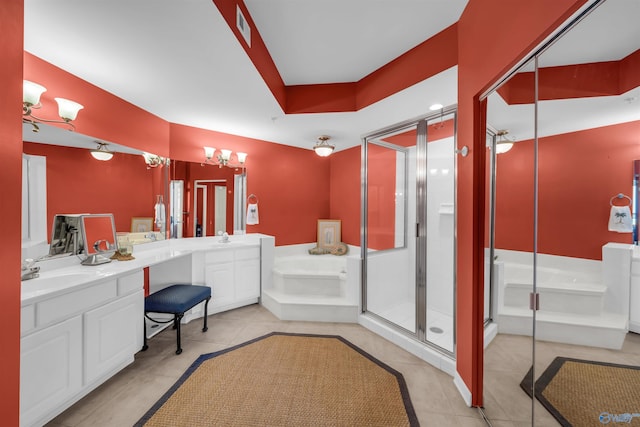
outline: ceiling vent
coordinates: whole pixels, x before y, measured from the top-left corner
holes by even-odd
[[[237,4],[236,11],[236,25],[238,29],[247,43],[250,48],[251,46],[251,31],[250,27],[241,10]]]

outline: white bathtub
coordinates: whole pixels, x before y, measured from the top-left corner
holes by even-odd
[[[285,294],[294,295],[339,296],[344,297],[346,293],[346,271],[347,261],[345,257],[330,255],[310,255],[302,254],[278,257],[274,258],[273,275],[273,285],[274,289]]]

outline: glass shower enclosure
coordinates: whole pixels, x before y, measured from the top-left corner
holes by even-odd
[[[454,106],[371,133],[363,138],[362,222],[363,274],[362,307],[364,313],[374,317],[400,332],[425,343],[443,353],[454,357],[455,351],[455,137],[456,110]]]

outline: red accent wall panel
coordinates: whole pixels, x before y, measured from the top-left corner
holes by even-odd
[[[483,298],[482,294],[484,245],[484,198],[477,197],[484,194],[485,150],[485,131],[483,116],[483,108],[478,96],[487,89],[573,13],[584,4],[586,0],[545,0],[521,2],[507,2],[500,0],[470,0],[458,22],[458,149],[468,145],[471,153],[466,157],[458,157],[457,230],[457,300],[456,304],[457,322],[457,371],[472,395],[472,404],[482,406],[483,335]],[[499,22],[501,25],[486,25],[490,22]]]
[[[620,93],[625,93],[630,90],[640,86],[640,48],[622,60],[619,67],[620,77],[619,76],[620,84]]]
[[[55,214],[96,213],[113,213],[117,232],[131,231],[131,217],[154,217],[155,194],[153,188],[153,175],[161,171],[154,169],[147,169],[142,156],[118,153],[109,161],[98,161],[91,156],[88,150],[82,149],[24,142],[24,153],[47,157],[47,237],[51,237],[51,228]]]
[[[286,93],[287,97],[286,114],[312,113],[323,112],[341,112],[356,111],[356,90],[357,88],[355,83],[336,83],[332,84],[318,84],[286,86]]]
[[[368,175],[367,184],[368,196],[367,225],[368,247],[376,250],[391,249],[395,247],[395,204],[396,182],[396,151],[371,144],[368,148]]]
[[[0,3],[0,26],[3,34],[0,38],[0,81],[2,81],[2,102],[0,102],[0,134],[0,199],[3,205],[3,222],[11,225],[4,228],[0,250],[0,267],[2,271],[2,281],[0,285],[0,299],[3,303],[3,308],[0,312],[0,322],[3,326],[2,334],[4,347],[0,355],[0,375],[2,379],[2,388],[0,394],[0,411],[3,426],[19,426],[20,334],[20,316],[21,296],[20,267],[21,217],[21,188],[19,184],[21,175],[22,137],[21,113],[19,107],[22,97],[24,6],[23,0],[5,0]]]
[[[599,96],[619,95],[640,85],[640,61],[630,54],[625,60],[541,68],[539,72],[539,99],[544,100],[580,98]],[[534,72],[517,73],[497,91],[508,104],[531,104],[534,100]]]
[[[36,82],[48,88],[41,98],[42,108],[37,115],[50,119],[57,119],[57,105],[53,98],[59,96],[76,101],[84,106],[74,123],[78,132],[86,135],[149,152],[166,157],[169,153],[168,122],[89,83],[24,51],[24,79]]]
[[[457,51],[458,37],[457,24],[454,24],[427,40],[360,80],[357,85],[357,108],[361,109],[437,74],[458,64],[458,55]]]
[[[348,244],[356,246],[360,246],[361,185],[361,149],[359,146],[332,154],[330,158],[330,218],[335,219],[340,219],[342,228],[342,241]]]
[[[539,140],[539,209],[538,248],[540,253],[598,260],[602,260],[602,246],[608,242],[632,243],[632,233],[609,232],[607,228],[611,198],[621,192],[630,197],[633,177],[632,161],[640,158],[640,121],[545,137]],[[498,156],[496,191],[496,248],[524,251],[532,251],[533,192],[533,141],[523,141],[516,144],[509,152]]]

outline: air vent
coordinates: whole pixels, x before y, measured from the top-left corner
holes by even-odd
[[[250,27],[241,10],[237,4],[236,12],[237,10],[236,17],[236,24],[238,29],[247,43],[250,48],[251,46],[251,31]]]

